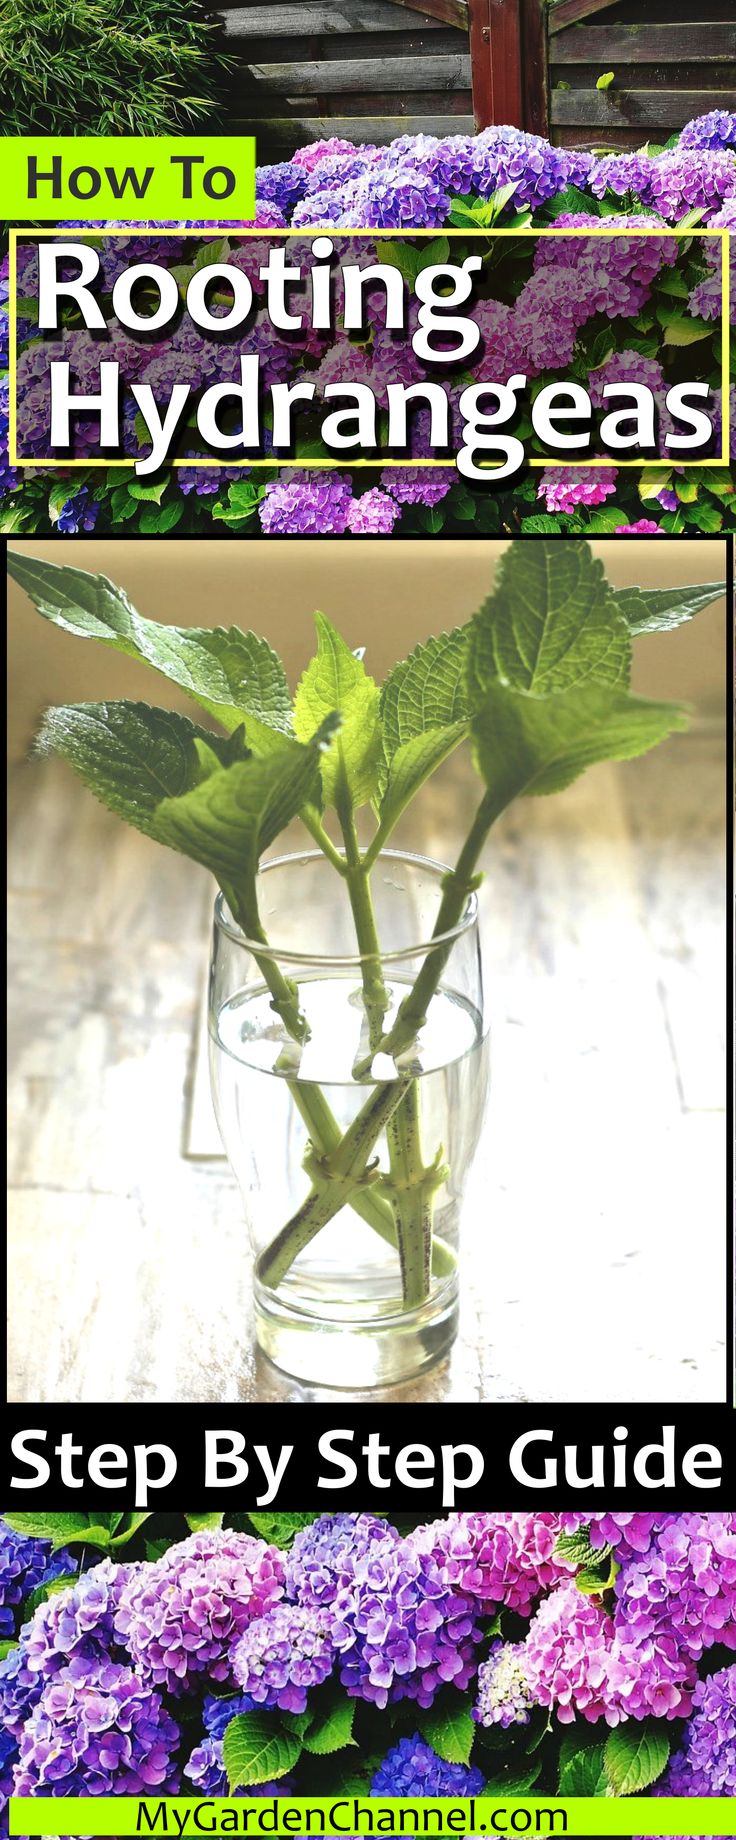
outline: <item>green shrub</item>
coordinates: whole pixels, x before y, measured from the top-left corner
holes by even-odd
[[[180,131],[212,109],[218,59],[213,49],[212,28],[197,0],[0,0],[0,110],[5,134],[162,134]]]

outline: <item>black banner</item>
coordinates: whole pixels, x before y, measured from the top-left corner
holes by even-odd
[[[262,1508],[333,1512],[346,1509],[433,1512],[463,1509],[567,1508],[736,1510],[736,1453],[733,1410],[727,1406],[620,1406],[437,1405],[422,1414],[410,1405],[346,1405],[245,1405],[11,1406],[4,1413],[0,1497],[7,1510],[106,1507],[239,1511]]]

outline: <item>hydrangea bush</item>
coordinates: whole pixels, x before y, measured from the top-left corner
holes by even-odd
[[[454,1512],[427,1525],[357,1513],[233,1516],[181,1516],[179,1528],[155,1516],[13,1515],[1,1525],[0,1601],[11,1633],[0,1666],[0,1792],[49,1796],[140,1793],[206,1795],[368,1794],[382,1796],[513,1794],[734,1796],[736,1788],[736,1515],[716,1512],[638,1514],[475,1513]],[[71,1531],[78,1575],[25,1588],[50,1554],[55,1522],[57,1549]],[[43,1521],[43,1551],[27,1562]]]
[[[125,468],[15,469],[7,461],[8,391],[0,380],[0,526],[7,531],[207,530],[260,535],[375,535],[474,530],[675,532],[735,528],[733,470],[720,466],[677,465],[663,443],[669,424],[663,398],[671,384],[694,375],[711,386],[717,457],[721,450],[720,242],[698,237],[621,237],[524,239],[488,247],[477,312],[483,335],[481,351],[457,383],[522,371],[535,391],[564,374],[590,388],[594,405],[608,382],[645,383],[655,394],[661,467],[541,466],[544,450],[532,442],[529,451],[539,462],[498,491],[468,483],[451,467],[421,469],[396,466],[324,472],[307,463],[320,452],[306,418],[301,467],[197,466],[197,442],[182,444],[181,464],[140,480]],[[514,128],[492,127],[475,136],[401,136],[385,148],[332,138],[299,150],[290,160],[258,168],[255,228],[305,231],[304,251],[314,228],[375,230],[381,258],[411,273],[418,246],[380,238],[383,231],[424,230],[432,237],[432,260],[446,260],[450,245],[442,230],[528,227],[726,229],[736,228],[736,115],[714,110],[690,123],[668,147],[610,154],[561,149]],[[380,405],[390,382],[423,381],[427,373],[407,347],[387,336],[377,307],[364,342],[346,348],[316,334],[279,336],[263,317],[247,331],[247,350],[260,352],[266,385],[308,375],[321,383],[341,375],[370,383]],[[18,450],[27,459],[46,454],[49,355],[68,358],[78,391],[96,377],[100,343],[72,323],[52,343],[38,340],[22,301],[33,299],[34,248],[21,249],[19,273]],[[205,337],[184,320],[172,337],[153,345],[112,332],[107,355],[120,358],[121,376],[167,394],[175,380],[199,387],[237,375],[240,345]],[[182,290],[202,260],[228,260],[243,268],[258,290],[259,253],[233,233],[215,244],[200,223],[201,237],[120,237],[102,243],[105,288],[131,260],[152,259],[174,268]],[[83,463],[97,447],[96,423],[77,419],[74,454]],[[414,459],[427,455],[427,437],[419,416],[410,445]],[[142,451],[132,416],[126,429],[126,451]],[[457,260],[472,247],[457,237],[451,251]],[[736,311],[736,275],[732,265],[732,312]],[[0,298],[7,296],[7,263]]]

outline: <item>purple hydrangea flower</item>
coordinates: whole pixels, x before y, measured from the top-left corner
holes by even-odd
[[[145,1684],[130,1668],[104,1658],[81,1672],[74,1663],[44,1684],[42,1695],[25,1722],[19,1740],[19,1755],[14,1774],[14,1792],[25,1796],[56,1796],[108,1794],[146,1795],[152,1789],[175,1794],[179,1784],[174,1759],[179,1742],[179,1730],[162,1703],[161,1695]]]
[[[83,486],[67,500],[60,511],[57,521],[57,529],[66,534],[77,534],[81,531],[90,531],[94,528],[101,505],[90,497],[90,488]]]
[[[407,1697],[429,1707],[442,1687],[453,1682],[459,1689],[467,1685],[475,1670],[474,1649],[481,1636],[467,1598],[456,1590],[442,1567],[406,1539],[358,1563],[352,1581],[339,1593],[330,1609],[330,1635],[340,1655],[339,1676],[349,1696],[365,1699],[381,1706]]]
[[[337,469],[327,469],[311,472],[294,469],[282,478],[267,485],[265,496],[258,508],[261,525],[266,534],[344,534],[347,528],[352,492],[350,476]]]
[[[670,1516],[657,1532],[644,1558],[626,1562],[616,1580],[616,1628],[622,1636],[640,1643],[649,1639],[674,1641],[680,1651],[696,1660],[715,1642],[736,1649],[736,1529],[730,1514],[690,1512]]]
[[[354,535],[388,535],[392,533],[394,525],[399,515],[398,503],[387,493],[378,488],[372,488],[351,502],[348,518],[348,528]]]
[[[367,151],[363,149],[358,150],[352,142],[338,137],[332,137],[314,142],[299,149],[293,156],[293,164],[309,172],[324,159],[341,155]]]
[[[525,1666],[524,1644],[509,1644],[499,1640],[492,1645],[488,1660],[480,1667],[478,1675],[478,1695],[472,1717],[485,1728],[498,1724],[504,1729],[529,1722],[532,1701],[530,1697]]]
[[[649,182],[644,202],[653,206],[664,219],[675,222],[693,208],[713,212],[722,208],[723,201],[736,193],[736,158],[724,150],[709,151],[698,148],[679,148],[663,154],[649,162],[650,168]]]
[[[624,524],[616,526],[616,534],[667,534],[655,521],[647,519],[641,519],[631,524]]]
[[[298,1532],[286,1557],[286,1590],[291,1599],[318,1609],[333,1602],[340,1592],[352,1583],[359,1565],[373,1560],[380,1566],[385,1554],[398,1545],[400,1536],[388,1522],[370,1513],[341,1512],[321,1516]]]
[[[579,330],[589,313],[579,278],[571,269],[549,266],[533,274],[524,285],[513,309],[513,328],[516,341],[525,354],[524,374],[528,376],[550,369],[564,369],[572,360]]]
[[[232,1682],[232,1649],[250,1622],[265,1615],[284,1594],[284,1559],[280,1550],[246,1534],[219,1530],[196,1533],[171,1548],[155,1564],[137,1567],[121,1594],[115,1622],[116,1637],[126,1646],[142,1679],[177,1694],[203,1674],[211,1681]]]
[[[736,1665],[722,1670],[699,1682],[693,1696],[694,1712],[685,1729],[684,1748],[673,1757],[661,1787],[662,1794],[673,1797],[716,1796],[727,1800],[736,1798]]]
[[[591,1545],[598,1551],[608,1546],[615,1548],[617,1559],[621,1560],[634,1554],[644,1554],[648,1552],[655,1534],[666,1524],[667,1516],[663,1514],[621,1511],[614,1513],[561,1511],[559,1518],[562,1532],[574,1533],[584,1526],[588,1531]]]
[[[473,1601],[479,1614],[490,1614],[502,1604],[527,1616],[543,1589],[569,1575],[570,1565],[555,1558],[555,1547],[559,1531],[559,1516],[549,1512],[501,1513],[457,1513],[432,1523],[409,1536],[411,1543],[431,1554],[443,1568],[453,1587]]]
[[[31,1538],[15,1531],[0,1518],[0,1637],[12,1637],[15,1627],[15,1614],[18,1607],[35,1589],[77,1569],[77,1561],[66,1548],[52,1554],[50,1540]]]
[[[361,214],[352,202],[356,195],[356,184],[351,184],[340,190],[325,189],[311,193],[295,208],[292,218],[292,228],[317,228],[327,226],[350,226],[361,227]]]
[[[712,110],[690,121],[683,129],[679,137],[680,147],[714,150],[736,146],[736,114],[723,110]]]
[[[597,198],[602,198],[610,191],[620,198],[628,194],[643,201],[647,201],[652,161],[644,154],[637,152],[607,155],[597,161],[588,176],[588,188]]]
[[[588,388],[592,403],[597,406],[604,406],[604,389],[606,385],[633,383],[643,385],[655,393],[664,387],[665,381],[662,368],[657,360],[648,358],[635,351],[625,349],[614,353],[596,370],[590,373]]]
[[[256,1704],[294,1713],[305,1711],[309,1690],[323,1683],[332,1671],[335,1653],[329,1631],[329,1616],[327,1612],[289,1604],[279,1604],[265,1616],[250,1625],[241,1637],[232,1653],[232,1667],[236,1680]]]
[[[452,1764],[438,1757],[424,1739],[416,1734],[410,1738],[402,1738],[386,1757],[372,1778],[370,1794],[376,1797],[469,1797],[479,1795],[484,1787],[484,1779],[480,1770],[460,1764]]]
[[[594,465],[567,470],[561,468],[543,472],[538,488],[537,497],[544,499],[548,512],[570,514],[580,505],[591,507],[605,502],[616,490],[617,468],[597,469]]]
[[[183,1770],[183,1774],[194,1786],[200,1797],[231,1797],[224,1761],[222,1740],[206,1737],[193,1751]],[[293,1778],[286,1776],[275,1782],[236,1788],[232,1793],[232,1798],[255,1798],[289,1796],[294,1792]]]
[[[357,184],[351,198],[351,216],[355,227],[385,229],[409,227],[415,229],[438,227],[445,222],[449,213],[449,197],[432,173],[404,162],[394,167],[381,161],[372,167]]]
[[[291,207],[303,197],[307,184],[307,171],[303,164],[287,161],[256,168],[256,194],[260,200],[273,204],[287,217]]]

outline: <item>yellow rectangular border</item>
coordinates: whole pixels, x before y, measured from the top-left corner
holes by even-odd
[[[441,227],[438,234],[449,237],[585,237],[589,236],[714,237],[721,240],[721,377],[722,443],[720,457],[690,461],[671,459],[682,471],[692,466],[721,468],[730,466],[730,295],[729,230],[696,227],[688,230],[641,226],[607,228],[603,225],[514,229]],[[9,466],[54,469],[135,468],[137,459],[63,460],[40,458],[19,459],[16,450],[17,423],[16,408],[17,361],[16,342],[17,310],[16,293],[18,239],[31,240],[60,236],[58,226],[47,229],[9,229],[9,403],[8,456]],[[300,456],[292,459],[207,459],[189,456],[167,462],[170,467],[256,468],[360,468],[456,466],[456,461],[445,459],[323,459]],[[527,466],[545,469],[579,467],[660,468],[668,464],[667,455],[648,460],[586,459],[526,459]],[[74,238],[140,236],[164,239],[167,235],[204,240],[201,226],[168,232],[133,224],[104,230],[87,228],[74,231]],[[327,225],[295,230],[246,229],[247,237],[283,238],[336,234],[336,225]],[[342,235],[385,240],[396,237],[404,240],[433,234],[427,230],[343,229]],[[231,236],[235,226],[212,224],[204,235]]]

